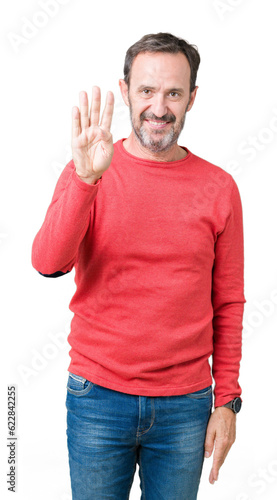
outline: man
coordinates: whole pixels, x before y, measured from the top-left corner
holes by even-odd
[[[100,88],[93,87],[90,113],[86,91],[80,93],[80,106],[72,109],[72,159],[61,174],[43,224],[34,241],[32,255],[33,266],[44,276],[57,277],[75,269],[76,292],[69,305],[74,314],[68,341],[71,346],[67,396],[67,430],[71,483],[74,500],[102,499],[111,498],[121,500],[128,498],[138,461],[143,500],[196,500],[204,457],[214,455],[209,480],[212,485],[218,478],[219,470],[235,440],[236,415],[241,405],[241,390],[238,380],[241,355],[241,338],[244,303],[242,209],[238,187],[230,174],[195,155],[176,143],[184,125],[186,113],[192,108],[198,88],[195,84],[200,58],[196,47],[168,33],[145,35],[126,52],[124,76],[119,83],[124,102],[130,109],[132,128],[130,136],[114,144],[110,131],[114,101],[113,93],[108,91],[105,107],[100,121]],[[212,413],[212,378],[209,360],[211,354],[214,382],[215,408]]]

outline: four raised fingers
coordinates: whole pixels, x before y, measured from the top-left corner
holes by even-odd
[[[75,105],[72,109],[72,138],[78,137],[83,130],[91,126],[99,126],[101,99],[101,92],[99,87],[94,86],[92,90],[92,99],[90,113],[89,117],[89,113],[88,97],[86,92],[82,91],[79,94],[80,111]],[[107,94],[105,106],[100,125],[102,129],[110,130],[112,120],[114,105],[114,95],[110,90]]]

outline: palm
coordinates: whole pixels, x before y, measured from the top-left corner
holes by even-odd
[[[92,168],[95,172],[99,171],[103,167],[102,163],[103,155],[102,156],[101,140],[97,136],[97,130],[95,130],[95,127],[90,127],[82,131],[80,135],[72,140],[72,148],[77,165],[82,161],[85,165],[89,175],[90,168]]]

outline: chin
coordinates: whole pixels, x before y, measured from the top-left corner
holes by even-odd
[[[157,138],[157,134],[155,131],[154,136],[156,140],[149,135],[146,131],[141,128],[139,134],[136,134],[141,144],[141,145],[155,153],[168,151],[177,141],[177,139],[173,138],[173,132],[172,134],[168,134],[163,138]]]

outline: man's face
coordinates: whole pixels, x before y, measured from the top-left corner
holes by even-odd
[[[140,53],[134,60],[132,65],[128,93],[128,101],[132,126],[135,136],[142,146],[155,153],[167,151],[176,144],[185,122],[185,115],[192,105],[195,95],[190,100],[190,67],[187,59],[181,52],[176,54],[164,53],[148,53]]]

